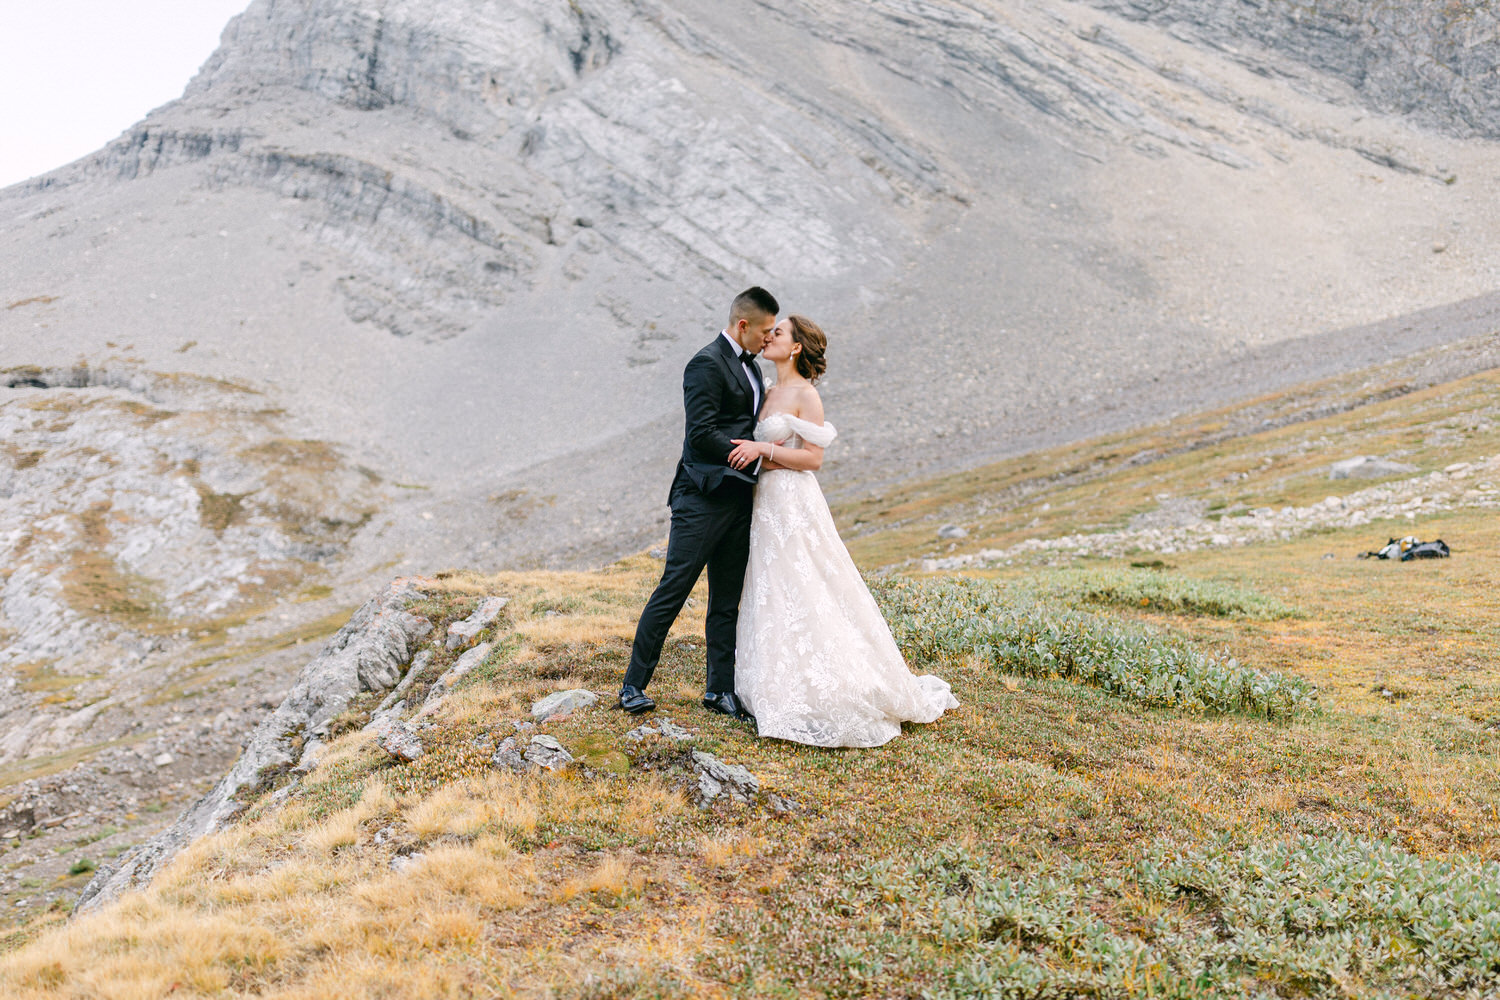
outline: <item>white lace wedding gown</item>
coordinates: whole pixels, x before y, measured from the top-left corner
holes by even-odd
[[[821,746],[870,747],[884,744],[899,734],[901,721],[931,722],[958,703],[946,682],[933,675],[916,676],[908,669],[879,610],[836,531],[832,516],[813,472],[770,469],[760,474],[754,498],[747,569],[737,628],[735,690],[757,721],[759,735]],[[771,414],[756,426],[755,438],[800,447],[803,440],[826,448],[837,434],[832,425],[817,425],[788,414]]]

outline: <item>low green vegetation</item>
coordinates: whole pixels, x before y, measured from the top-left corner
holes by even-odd
[[[1206,654],[1180,638],[1164,635],[1149,627],[1029,601],[1016,589],[989,581],[953,578],[924,581],[894,579],[876,583],[874,591],[900,648],[913,666],[932,666],[970,657],[1004,672],[1031,677],[1057,677],[1080,682],[1144,705],[1214,712],[1242,712],[1285,718],[1316,707],[1316,688],[1302,680],[1244,666],[1227,654]]]
[[[852,873],[831,907],[849,922],[892,930],[846,949],[846,976],[855,979],[894,961],[928,967],[940,985],[925,995],[936,998],[1212,998],[1362,997],[1371,1000],[1441,996],[1493,996],[1500,987],[1500,865],[1474,858],[1428,861],[1392,845],[1337,832],[1245,845],[1227,839],[1186,847],[1165,840],[1151,844],[1131,871],[1089,862],[1064,862],[1022,874],[994,870],[991,859],[960,849],[944,849],[905,865],[877,860]]]
[[[1183,615],[1199,615],[1232,619],[1277,620],[1297,616],[1295,607],[1247,588],[1227,583],[1197,579],[1168,571],[1137,568],[1103,568],[1059,571],[1040,583],[1041,592],[1054,599],[1069,603],[1125,608]]]

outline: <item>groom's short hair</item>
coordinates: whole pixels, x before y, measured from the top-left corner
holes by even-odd
[[[760,286],[753,286],[738,294],[731,305],[730,324],[731,328],[741,319],[747,319],[762,315],[774,317],[780,312],[779,303],[770,293]]]

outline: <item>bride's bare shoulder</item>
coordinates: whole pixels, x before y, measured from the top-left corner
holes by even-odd
[[[796,416],[810,422],[820,424],[824,422],[824,412],[820,395],[811,383],[798,387],[797,408]]]

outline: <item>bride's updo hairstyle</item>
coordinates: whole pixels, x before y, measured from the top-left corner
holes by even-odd
[[[802,347],[795,357],[796,371],[811,382],[815,383],[826,371],[825,353],[827,344],[826,336],[818,325],[806,317],[792,313],[787,317],[791,324],[793,340]]]

